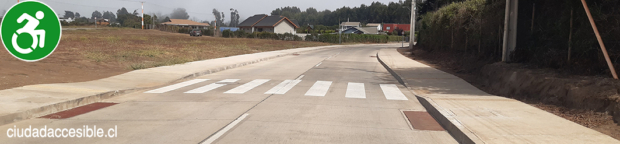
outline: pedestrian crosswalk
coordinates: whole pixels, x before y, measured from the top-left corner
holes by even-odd
[[[303,96],[321,97],[325,97],[333,86],[333,81],[316,81],[306,92]],[[256,79],[235,87],[224,92],[224,94],[244,94],[251,90],[264,85],[264,84],[273,80],[267,79]],[[345,94],[345,98],[360,99],[367,99],[365,83],[348,82]],[[198,94],[205,93],[236,82],[240,81],[240,79],[225,79],[216,82],[195,88],[183,93],[192,94]],[[400,90],[396,84],[379,84],[381,90],[387,100],[409,100]],[[208,81],[211,79],[195,79],[144,92],[145,93],[164,93],[174,91],[186,87]],[[270,94],[281,95],[285,94],[303,81],[301,80],[284,80],[263,94]]]

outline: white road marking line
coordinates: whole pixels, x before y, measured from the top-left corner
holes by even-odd
[[[300,80],[286,80],[284,81],[273,88],[264,93],[266,94],[285,94],[287,92],[299,83],[302,81]]]
[[[328,91],[330,86],[331,86],[332,82],[330,81],[317,81],[307,92],[305,95],[308,96],[325,96]]]
[[[250,90],[267,82],[271,80],[267,79],[257,79],[237,87],[223,93],[232,94],[242,94]]]
[[[227,84],[221,84],[219,83],[235,82],[239,80],[240,79],[227,79],[214,83],[198,88],[185,92],[186,93],[204,93],[212,90],[226,85]]]
[[[407,98],[400,90],[397,86],[398,85],[392,84],[380,84],[380,86],[386,98],[386,99],[391,100],[408,100]]]
[[[349,82],[347,88],[345,97],[348,98],[362,98],[362,99],[366,98],[365,90],[364,85],[364,83],[357,83]]]
[[[320,63],[319,63],[316,65],[314,66],[316,67],[320,66],[322,63],[321,61]]]
[[[221,130],[216,133],[200,144],[210,144],[217,140],[218,139],[228,131],[234,127],[240,122],[248,116],[249,114],[246,113],[241,116],[225,127]]]
[[[156,89],[145,92],[143,93],[163,93],[178,89],[183,87],[191,85],[202,82],[210,80],[208,79],[194,79],[192,80],[191,80],[179,83]]]
[[[301,75],[297,78],[296,79],[296,80],[300,80],[306,75]]]

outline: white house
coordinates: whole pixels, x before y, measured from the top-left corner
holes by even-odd
[[[300,27],[299,26],[289,19],[287,17],[275,15],[269,16],[263,14],[259,15],[255,15],[251,17],[250,17],[238,25],[239,28],[244,31],[249,33],[258,32],[268,32],[282,34],[287,33],[296,34],[296,29]]]
[[[72,18],[65,18],[67,19],[63,18],[59,18],[59,21],[63,21],[69,23],[74,21],[74,19]]]
[[[355,27],[360,27],[361,25],[361,23],[359,22],[342,22],[340,25],[340,31],[342,31]]]
[[[377,31],[382,31],[382,27],[381,23],[369,23],[365,25],[367,26],[365,27],[376,27],[377,29]]]

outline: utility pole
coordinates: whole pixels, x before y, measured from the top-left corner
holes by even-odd
[[[503,43],[502,58],[502,62],[511,62],[511,54],[515,51],[516,47],[517,35],[517,27],[518,5],[518,0],[506,0],[505,16],[504,33]]]
[[[412,1],[411,16],[410,33],[410,48],[413,48],[415,37],[415,32],[416,16],[416,1],[418,0],[414,0]]]
[[[142,20],[141,25],[142,23],[142,29],[144,29],[144,5],[143,7],[144,1],[141,2],[142,12]]]

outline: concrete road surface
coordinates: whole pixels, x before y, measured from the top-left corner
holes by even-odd
[[[119,104],[65,119],[54,119],[36,118],[0,126],[0,130],[27,128],[82,128],[86,125],[105,129],[106,135],[109,128],[116,128],[116,137],[90,138],[10,138],[4,134],[0,137],[0,143],[188,143],[192,144],[201,143],[443,143],[457,143],[446,131],[419,130],[412,127],[402,111],[426,111],[411,92],[397,82],[394,78],[376,59],[377,50],[387,46],[372,46],[368,45],[345,48],[333,48],[291,55],[239,68],[228,70],[165,86],[116,97],[105,101]]]

